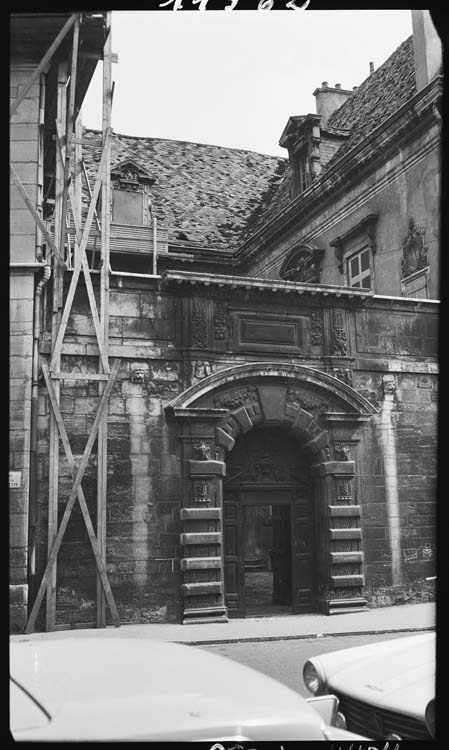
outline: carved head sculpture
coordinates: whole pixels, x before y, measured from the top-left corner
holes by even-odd
[[[137,367],[132,369],[131,374],[131,382],[134,383],[143,383],[145,380],[145,370],[142,368]]]

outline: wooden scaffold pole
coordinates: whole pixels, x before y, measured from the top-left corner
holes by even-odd
[[[110,243],[110,213],[111,205],[110,182],[110,137],[112,98],[112,61],[111,38],[111,12],[106,12],[106,30],[107,36],[103,56],[103,91],[102,118],[103,150],[105,158],[105,171],[102,185],[101,208],[101,241],[100,320],[102,328],[105,353],[106,359],[108,355],[109,309],[109,289],[110,267],[109,249]],[[105,414],[100,421],[98,439],[97,500],[97,534],[100,552],[104,564],[106,560],[106,508],[107,486],[107,419]],[[97,573],[97,627],[106,627],[105,593],[100,576]],[[100,381],[98,393],[102,394],[104,386]]]
[[[119,367],[118,359],[110,369],[108,356],[109,310],[110,140],[111,94],[111,12],[106,12],[106,40],[104,49],[103,96],[103,149],[86,219],[83,226],[81,211],[81,184],[83,172],[82,152],[78,146],[82,140],[81,119],[75,112],[75,101],[81,14],[73,14],[63,29],[74,27],[70,71],[70,84],[67,93],[68,67],[66,62],[59,63],[58,78],[56,132],[55,202],[54,240],[49,236],[49,246],[55,258],[52,315],[51,356],[49,365],[41,363],[51,405],[50,426],[48,541],[47,564],[27,623],[26,632],[32,632],[46,592],[46,631],[54,630],[56,626],[57,557],[74,505],[78,500],[95,560],[97,575],[97,627],[106,627],[106,603],[115,626],[121,625],[106,570],[106,516],[107,420],[108,402]],[[64,353],[64,337],[82,270],[98,347],[99,373],[69,372],[61,368],[61,357]],[[98,382],[99,404],[80,465],[75,464],[60,406],[61,381],[81,380]],[[86,251],[90,231],[100,192],[102,198],[100,304],[98,312]],[[81,483],[96,439],[98,444],[97,506],[98,516],[96,533],[92,524]],[[73,484],[58,526],[59,476],[59,450],[61,440],[71,472]],[[63,272],[66,267],[67,210],[70,205],[74,229],[74,258],[72,276],[66,296],[63,301]],[[23,187],[18,183],[19,191],[38,225],[42,224]],[[62,30],[49,50],[56,49]],[[11,168],[12,180],[17,184],[16,176]],[[74,160],[74,180],[70,179]]]

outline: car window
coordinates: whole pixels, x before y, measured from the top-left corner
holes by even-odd
[[[42,727],[48,724],[50,716],[15,680],[10,679],[10,729],[12,733]]]

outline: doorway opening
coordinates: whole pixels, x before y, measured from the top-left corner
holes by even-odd
[[[225,600],[229,617],[268,616],[315,611],[317,592],[315,548],[315,515],[309,463],[301,448],[301,443],[276,426],[263,425],[240,437],[227,461],[227,477],[224,483],[223,503],[224,567]]]
[[[243,507],[243,552],[245,615],[249,617],[288,614],[292,612],[292,572],[291,549],[291,509],[289,505],[248,505]]]

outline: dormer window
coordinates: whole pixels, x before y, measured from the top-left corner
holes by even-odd
[[[302,149],[299,153],[295,155],[294,164],[294,180],[296,184],[296,188],[293,193],[298,194],[303,192],[308,188],[311,183],[311,175],[310,164],[308,156],[308,149]]]
[[[278,144],[288,149],[290,163],[292,170],[292,180],[291,197],[294,198],[304,192],[319,175],[321,170],[320,157],[320,116],[309,114],[303,117],[290,117]]]
[[[112,193],[112,223],[117,224],[136,226],[148,226],[150,222],[149,210],[150,196],[149,189],[156,181],[137,164],[129,159],[115,166],[111,171]]]

